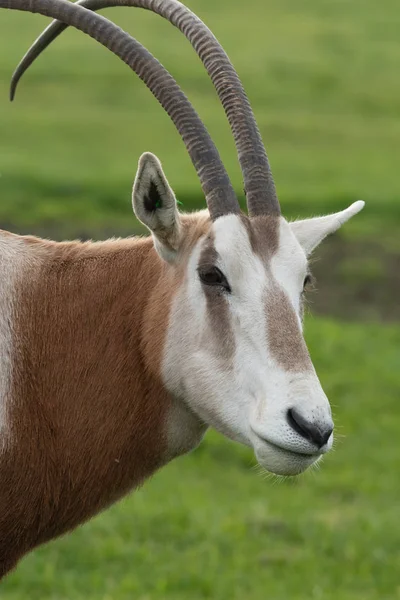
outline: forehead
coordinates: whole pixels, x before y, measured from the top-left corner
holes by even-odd
[[[200,264],[220,265],[228,277],[235,296],[229,302],[226,297],[218,296],[218,307],[214,296],[207,298],[207,317],[212,320],[212,331],[216,331],[218,340],[229,340],[229,347],[232,353],[241,335],[235,329],[235,323],[242,323],[247,332],[252,332],[258,338],[264,339],[270,353],[277,363],[287,371],[298,372],[308,370],[311,366],[301,331],[300,319],[298,314],[300,307],[300,293],[307,261],[304,253],[284,217],[258,217],[251,220],[244,216],[228,215],[215,221],[199,250],[198,259]],[[252,330],[252,323],[257,323],[256,329]]]
[[[244,215],[228,215],[218,219],[214,222],[204,243],[201,257],[208,262],[215,262],[218,257],[222,259],[227,266],[237,270],[244,266],[261,262],[264,267],[268,265],[272,270],[281,269],[293,271],[304,270],[307,263],[306,256],[291,230],[289,225],[283,217],[267,216],[261,216],[250,219]]]

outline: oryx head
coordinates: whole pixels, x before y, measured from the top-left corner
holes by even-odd
[[[177,209],[175,197],[155,156],[146,154],[141,157],[133,195],[135,213],[152,231],[157,252],[168,264],[172,284],[176,289],[170,313],[167,341],[163,357],[163,377],[170,391],[184,402],[206,423],[213,426],[230,438],[253,447],[258,460],[266,469],[278,474],[292,475],[302,472],[332,448],[333,424],[329,402],[320,384],[305,343],[302,329],[303,295],[311,277],[307,258],[321,240],[362,208],[364,202],[358,201],[342,212],[327,216],[289,223],[266,200],[264,213],[260,209],[252,216],[231,212],[206,220],[198,234],[188,240],[189,227]]]
[[[148,8],[165,17],[184,32],[201,58],[215,86],[229,120],[236,144],[246,192],[248,215],[241,213],[237,198],[215,146],[196,113],[171,77],[140,44],[122,32],[118,34],[100,17],[62,0],[37,0],[34,10],[56,17],[85,31],[117,53],[140,75],[170,115],[181,134],[200,179],[209,212],[189,218],[180,214],[174,194],[156,157],[148,153],[141,157],[133,192],[133,204],[136,215],[152,232],[155,248],[165,267],[169,282],[174,289],[162,359],[162,377],[170,392],[200,419],[233,439],[253,447],[259,462],[271,472],[290,475],[302,472],[333,446],[333,423],[329,403],[316,374],[303,337],[302,326],[303,292],[310,279],[308,257],[317,245],[363,207],[361,200],[337,214],[289,223],[282,216],[266,153],[249,103],[238,77],[222,48],[200,20],[176,0],[87,0],[79,3],[93,10],[107,6],[128,5]],[[63,28],[56,22],[39,40],[15,75],[13,88],[27,65]],[[33,2],[15,0],[12,7],[31,11]],[[0,5],[11,7],[9,0],[0,0]]]

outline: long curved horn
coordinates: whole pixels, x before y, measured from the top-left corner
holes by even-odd
[[[178,28],[189,40],[202,61],[213,82],[228,118],[234,137],[242,170],[249,214],[253,216],[264,214],[280,214],[280,207],[266,152],[250,105],[238,75],[225,52],[212,33],[201,20],[186,7],[176,0],[78,0],[80,4],[91,10],[97,10],[108,7],[121,6],[133,6],[148,9],[162,16]],[[52,23],[38,39],[22,60],[14,74],[12,84],[13,93],[20,77],[33,61],[66,27],[62,24]]]
[[[240,212],[240,207],[226,171],[217,150],[201,120],[187,98],[169,73],[143,46],[128,34],[105,18],[66,0],[0,0],[0,7],[37,13],[57,19],[86,33],[122,59],[141,78],[169,115],[174,123],[184,142],[199,177],[211,216],[214,220],[223,214]]]

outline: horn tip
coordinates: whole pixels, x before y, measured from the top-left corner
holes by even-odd
[[[16,88],[16,86],[13,80],[12,81],[10,85],[9,94],[9,98],[10,102],[13,102],[15,98]]]

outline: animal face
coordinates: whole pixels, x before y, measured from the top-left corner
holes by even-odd
[[[163,361],[163,377],[170,392],[186,404],[200,420],[214,427],[228,437],[252,447],[261,465],[277,474],[294,475],[303,471],[333,447],[333,425],[329,403],[315,372],[302,333],[302,305],[304,288],[309,278],[307,255],[321,239],[362,208],[362,202],[341,213],[327,217],[289,223],[281,216],[261,216],[250,218],[241,214],[228,214],[206,224],[189,246],[183,220],[177,210],[174,196],[162,172],[160,163],[151,155],[143,155],[134,189],[134,204],[137,214],[151,228],[159,254],[178,275],[179,283],[172,304]],[[150,187],[159,207],[146,215],[147,191]],[[165,213],[156,213],[164,207]]]

